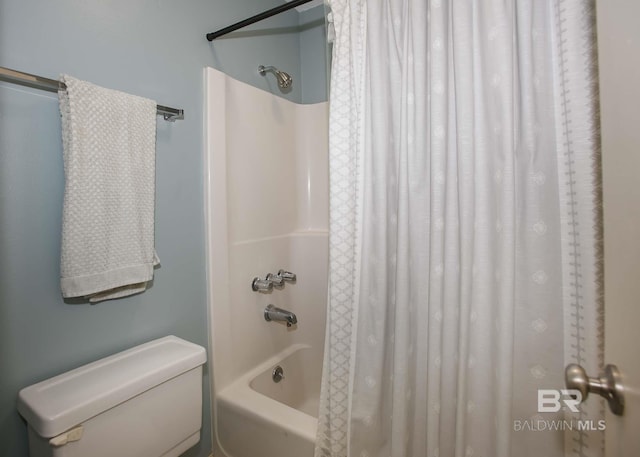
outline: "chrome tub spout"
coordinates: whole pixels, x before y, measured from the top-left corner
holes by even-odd
[[[264,317],[266,321],[276,321],[285,322],[288,328],[297,323],[297,318],[295,314],[291,312],[274,306],[275,305],[270,304],[265,308],[264,313]]]

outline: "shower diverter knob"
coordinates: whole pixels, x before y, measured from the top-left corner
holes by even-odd
[[[295,273],[289,272],[282,269],[281,268],[278,272],[278,276],[283,277],[281,278],[285,281],[294,282],[298,279]]]
[[[269,280],[265,279],[261,279],[257,277],[255,277],[252,282],[251,286],[253,291],[264,292],[270,292],[273,288],[273,282]]]
[[[282,276],[270,273],[266,276],[265,280],[270,281],[275,287],[280,287],[284,286],[284,279]]]

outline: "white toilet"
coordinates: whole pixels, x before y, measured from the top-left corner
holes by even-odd
[[[30,457],[171,457],[178,456],[200,441],[202,406],[202,366],[207,358],[205,348],[172,336],[168,336],[130,349],[25,388],[19,392],[18,410],[28,423]]]

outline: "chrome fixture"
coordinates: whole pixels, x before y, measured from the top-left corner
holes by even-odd
[[[282,278],[285,281],[292,282],[296,282],[297,278],[296,274],[280,269],[278,272],[278,276]]]
[[[265,76],[266,72],[271,72],[275,74],[278,82],[279,87],[282,89],[287,89],[291,87],[292,83],[292,77],[287,73],[279,70],[272,66],[266,66],[260,65],[258,68],[258,73],[263,76]]]
[[[251,286],[253,291],[264,292],[268,292],[272,291],[273,287],[273,282],[267,279],[261,279],[257,277],[255,277],[252,282]]]
[[[269,273],[266,276],[264,280],[257,277],[254,278],[251,285],[253,291],[264,292],[271,292],[274,286],[280,288],[284,287],[285,281],[292,282],[296,282],[297,277],[296,274],[280,269],[277,274]]]
[[[264,310],[264,317],[266,321],[274,321],[285,322],[288,328],[297,323],[297,318],[295,314],[289,311],[278,308],[271,304],[269,304]]]
[[[621,375],[618,369],[615,365],[606,365],[602,376],[593,378],[588,377],[584,368],[577,364],[570,364],[566,367],[565,374],[565,382],[568,389],[573,389],[579,391],[581,395],[581,401],[585,401],[589,393],[598,394],[607,400],[610,408],[613,414],[621,416],[624,412],[624,390]]]
[[[272,374],[272,378],[273,382],[278,383],[284,379],[284,373],[283,368],[279,365],[273,369]]]
[[[266,277],[265,279],[273,284],[274,287],[279,288],[283,287],[284,285],[284,279],[282,276],[269,273]]]
[[[46,91],[57,93],[60,91],[66,91],[66,84],[60,81],[22,72],[4,67],[0,67],[0,81],[2,81]],[[160,105],[157,105],[157,114],[163,116],[166,121],[172,122],[184,119],[184,110]]]

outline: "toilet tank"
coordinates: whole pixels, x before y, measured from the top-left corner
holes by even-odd
[[[102,359],[25,388],[19,392],[18,410],[28,424],[30,457],[172,457],[180,455],[199,441],[202,415],[202,366],[206,359],[205,348],[173,336],[167,336]]]

